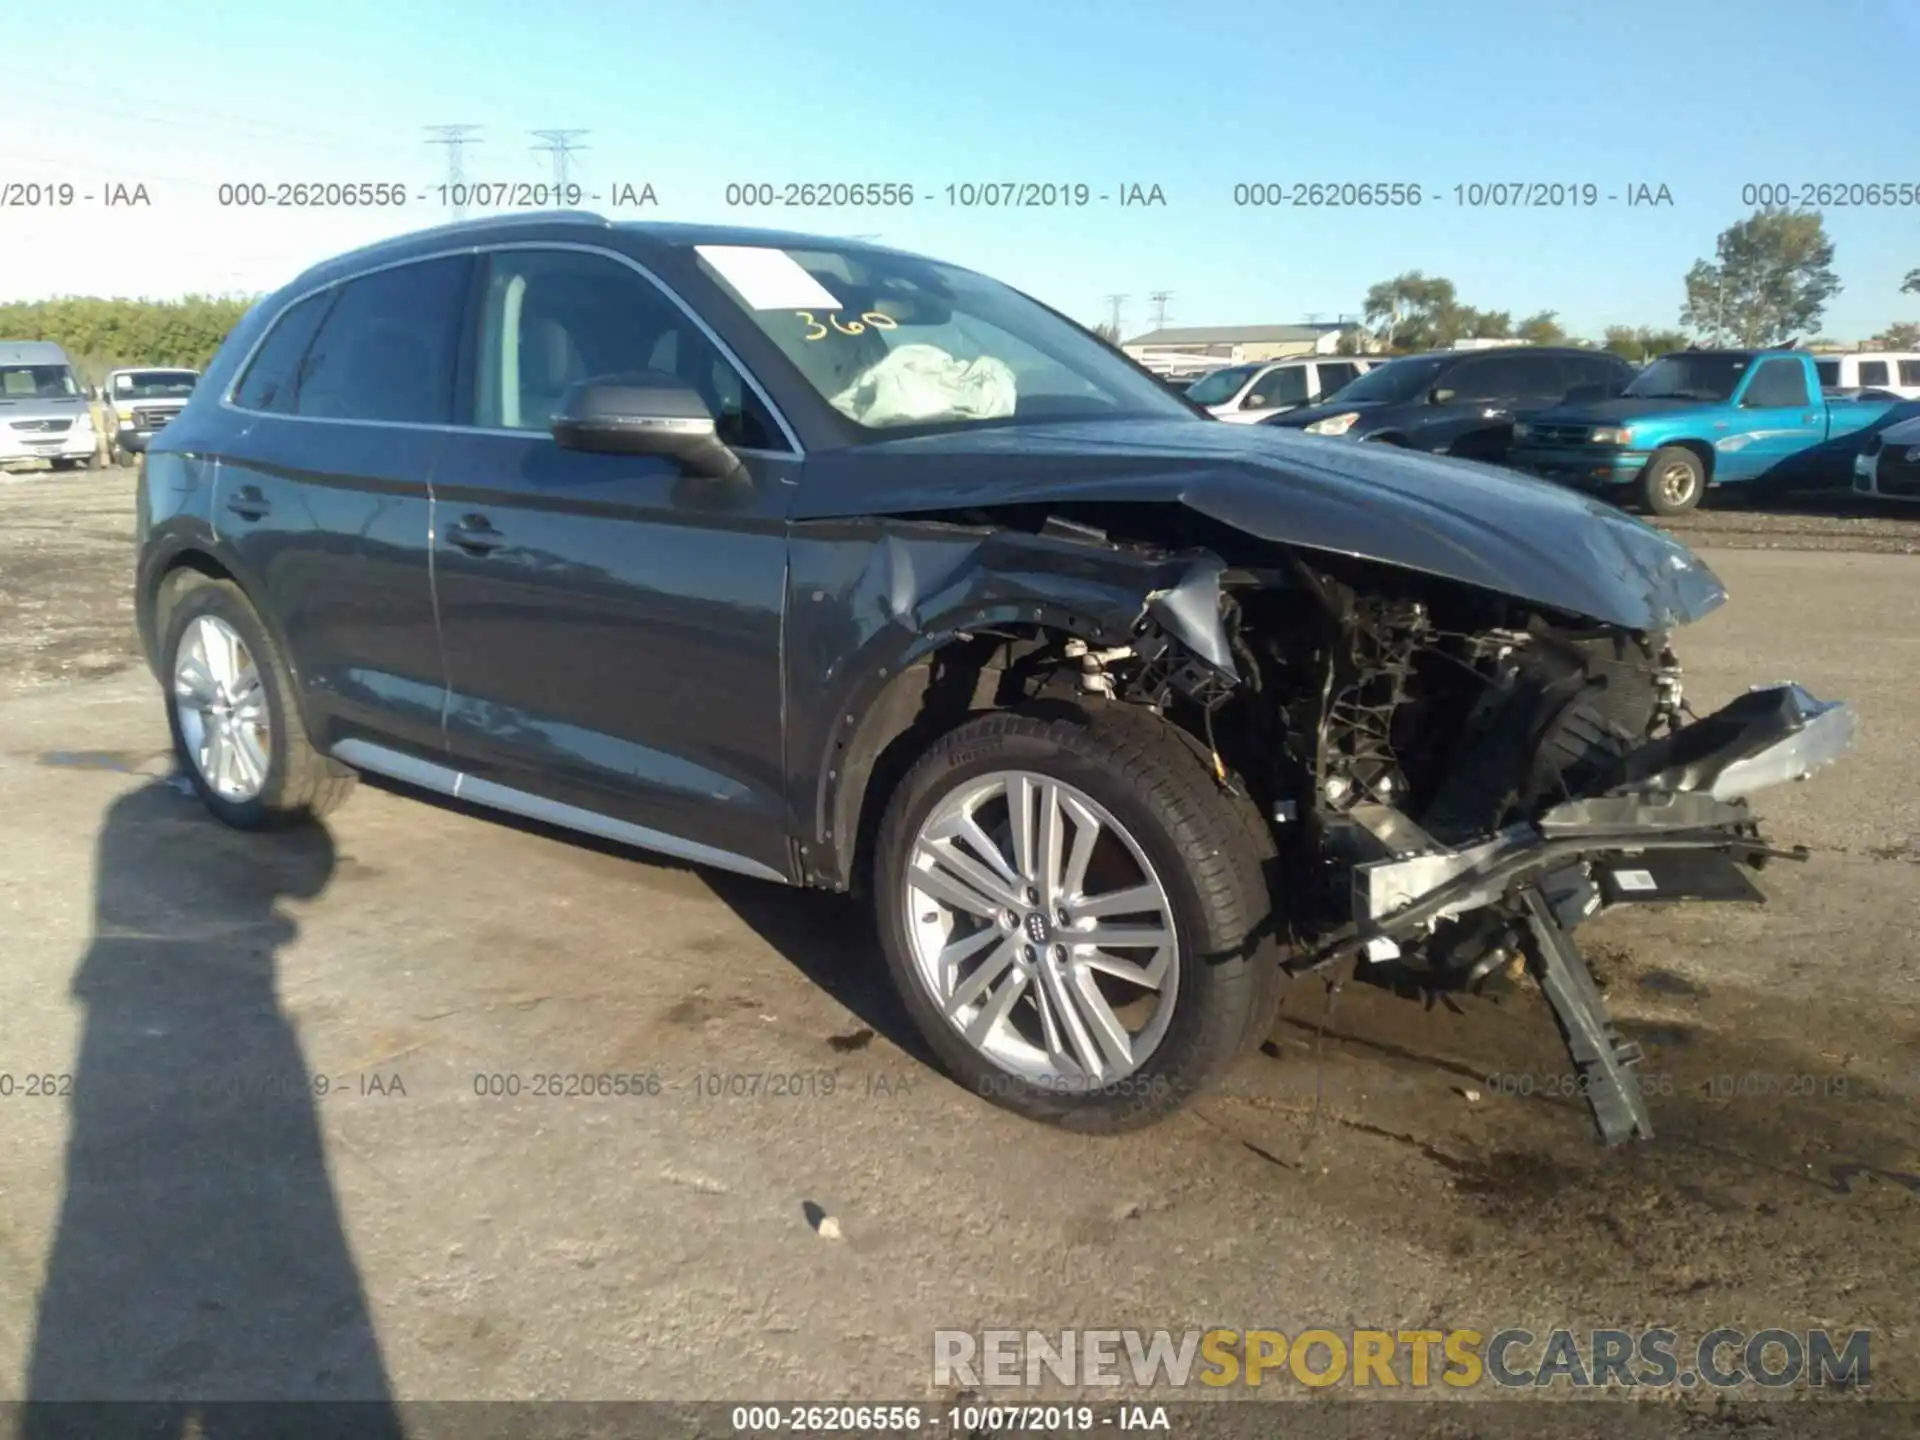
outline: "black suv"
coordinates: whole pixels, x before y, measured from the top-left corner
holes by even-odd
[[[1629,363],[1607,352],[1572,348],[1517,346],[1403,356],[1378,366],[1317,403],[1270,418],[1264,424],[1324,435],[1379,442],[1491,463],[1503,462],[1511,445],[1513,420],[1574,400],[1617,395],[1638,373]]]
[[[1598,501],[1485,467],[1212,422],[1074,321],[976,273],[884,248],[804,236],[546,214],[475,222],[404,237],[321,264],[251,310],[141,464],[137,611],[184,771],[214,814],[240,828],[300,822],[336,806],[360,771],[773,882],[862,892],[907,1009],[952,1073],[999,1104],[1085,1130],[1116,1129],[1162,1115],[1266,1029],[1284,975],[1364,957],[1418,967],[1428,988],[1475,987],[1506,974],[1522,934],[1564,1023],[1608,1139],[1646,1130],[1646,1115],[1567,933],[1589,894],[1668,897],[1667,853],[1728,870],[1759,853],[1745,795],[1833,757],[1849,740],[1851,711],[1779,686],[1687,725],[1666,635],[1724,599],[1716,579],[1678,543]]]

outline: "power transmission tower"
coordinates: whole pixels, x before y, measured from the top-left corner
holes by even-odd
[[[1120,325],[1123,302],[1130,297],[1126,294],[1110,294],[1103,297],[1111,306],[1111,325],[1114,335],[1115,343],[1117,343],[1121,335]]]
[[[443,145],[447,148],[447,176],[448,198],[456,220],[463,218],[465,213],[464,194],[465,175],[464,164],[464,146],[484,143],[472,137],[471,133],[480,129],[479,125],[442,125],[427,127],[430,137],[428,143]]]
[[[1165,327],[1167,318],[1166,313],[1166,303],[1172,296],[1173,292],[1163,291],[1151,292],[1150,299],[1155,304],[1154,329],[1160,329]]]
[[[575,138],[590,133],[584,129],[549,129],[528,132],[547,143],[531,148],[537,153],[548,153],[552,158],[555,185],[563,191],[568,183],[570,168],[568,163],[570,155],[589,147],[579,146],[574,143]]]

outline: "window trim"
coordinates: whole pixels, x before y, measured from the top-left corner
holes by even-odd
[[[335,291],[356,280],[404,266],[463,256],[479,259],[500,251],[561,250],[604,256],[632,270],[687,316],[735,369],[764,406],[791,448],[786,450],[734,447],[735,453],[782,460],[803,461],[807,454],[791,424],[763,385],[732,348],[688,302],[645,265],[616,249],[575,241],[523,241],[476,243],[369,265],[289,295],[246,352],[218,402],[222,409],[244,416],[311,424],[353,425],[507,437],[555,443],[551,431],[495,428],[469,425],[278,414],[238,405],[234,398],[264,343],[294,306],[324,292]],[[469,289],[461,317],[462,355],[456,358],[456,376],[466,360],[475,298]]]

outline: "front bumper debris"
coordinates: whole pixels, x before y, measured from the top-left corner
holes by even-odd
[[[1653,1135],[1643,1099],[1630,1071],[1639,1052],[1616,1035],[1570,931],[1611,903],[1668,898],[1750,899],[1751,883],[1729,877],[1739,861],[1756,868],[1768,857],[1806,859],[1806,852],[1772,850],[1759,837],[1747,797],[1764,788],[1803,778],[1846,753],[1855,739],[1855,714],[1845,702],[1821,702],[1796,684],[1760,688],[1628,756],[1616,781],[1601,795],[1562,802],[1537,817],[1468,847],[1444,848],[1399,814],[1369,825],[1387,856],[1352,868],[1352,921],[1292,968],[1321,969],[1355,956],[1386,960],[1441,921],[1493,904],[1508,905],[1527,931],[1532,967],[1556,1015],[1603,1139],[1609,1144]],[[1695,881],[1677,890],[1662,888],[1661,867],[1646,858],[1693,851]]]

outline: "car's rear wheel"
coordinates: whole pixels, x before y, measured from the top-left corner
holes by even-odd
[[[1655,515],[1670,516],[1685,513],[1697,507],[1706,491],[1705,467],[1697,454],[1683,447],[1669,446],[1656,449],[1643,470],[1639,486],[1639,499]]]
[[[203,802],[222,821],[241,829],[274,828],[325,814],[343,802],[353,787],[354,773],[316,750],[307,736],[296,705],[291,672],[256,612],[236,585],[194,574],[171,593],[164,644],[170,728],[180,765]]]
[[[978,717],[934,743],[893,795],[876,847],[878,927],[893,980],[928,1044],[960,1084],[1022,1115],[1083,1132],[1116,1132],[1152,1123],[1194,1094],[1271,1024],[1281,978],[1267,863],[1273,842],[1250,802],[1225,795],[1189,746],[1163,720],[1114,708],[1103,714],[1046,717],[1017,712]]]

